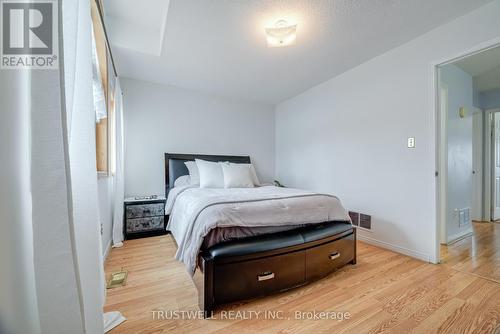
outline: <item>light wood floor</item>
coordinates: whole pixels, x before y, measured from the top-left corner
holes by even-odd
[[[474,235],[461,240],[449,246],[441,246],[441,262],[456,270],[499,282],[500,284],[500,223],[485,223],[473,223]]]
[[[120,310],[128,320],[111,333],[273,333],[430,333],[500,333],[500,283],[477,276],[477,272],[498,274],[499,261],[498,242],[493,250],[488,251],[477,244],[468,251],[466,241],[448,249],[447,264],[441,265],[429,264],[363,243],[358,243],[358,265],[349,265],[326,278],[309,285],[276,295],[225,307],[224,310],[245,311],[279,311],[292,316],[291,320],[266,320],[255,317],[246,320],[236,319],[231,320],[221,319],[221,312],[215,313],[215,319],[205,320],[175,320],[153,319],[153,310],[198,310],[195,287],[183,266],[172,259],[176,248],[170,236],[159,237],[127,241],[122,249],[112,249],[106,265],[106,275],[123,268],[129,271],[129,278],[126,286],[108,290],[105,311]],[[352,315],[349,320],[295,320],[292,315],[297,311],[325,311],[348,312]],[[467,261],[467,254],[472,255],[476,260]],[[474,268],[475,273],[468,273],[466,268]],[[486,269],[488,260],[494,268]],[[485,234],[482,240],[493,240]],[[498,227],[492,230],[498,236]]]

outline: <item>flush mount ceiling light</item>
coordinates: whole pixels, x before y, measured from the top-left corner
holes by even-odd
[[[296,40],[296,32],[297,24],[292,25],[288,24],[288,22],[284,20],[280,20],[276,22],[274,27],[265,28],[266,34],[267,35],[266,39],[268,47],[282,47],[291,45],[295,44]]]

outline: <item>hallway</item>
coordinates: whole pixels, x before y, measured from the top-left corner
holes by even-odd
[[[474,235],[463,239],[449,246],[441,245],[441,253],[442,263],[458,271],[471,274],[500,283],[500,223],[485,223],[473,222]]]

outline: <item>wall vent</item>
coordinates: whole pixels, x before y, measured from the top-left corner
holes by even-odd
[[[468,208],[464,208],[459,210],[459,227],[462,227],[470,224],[470,209]]]
[[[371,216],[369,215],[364,214],[360,214],[359,221],[359,226],[366,229],[371,229]]]
[[[359,226],[359,213],[353,211],[349,211],[349,215],[351,219],[353,225],[358,226]]]

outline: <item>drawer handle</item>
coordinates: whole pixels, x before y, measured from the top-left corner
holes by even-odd
[[[273,272],[268,272],[258,275],[258,281],[263,281],[273,279],[275,276]]]
[[[330,254],[329,258],[331,259],[329,260],[334,260],[340,257],[340,253],[339,252],[335,252],[335,253]]]

